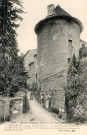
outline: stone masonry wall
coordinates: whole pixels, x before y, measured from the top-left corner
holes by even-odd
[[[80,39],[80,47],[81,49],[83,43],[84,44],[86,48],[87,46],[87,42],[84,41]]]
[[[25,54],[24,59],[24,65],[26,72],[28,72],[27,86],[31,88],[30,89],[32,88],[32,83],[36,83],[36,76],[37,68],[36,70],[37,66],[37,49],[32,49],[34,50],[30,50]],[[34,62],[34,64],[30,66],[29,67],[30,63]]]
[[[32,49],[34,50],[30,50],[25,54],[24,59],[24,66],[27,72],[29,71],[29,64],[32,62],[34,62],[34,55],[37,54],[37,49]]]
[[[42,80],[47,76],[55,73],[55,74],[59,72],[64,69],[67,65],[67,59],[71,57],[70,50],[69,51],[68,41],[69,39],[72,40],[72,46],[74,51],[75,49],[75,53],[78,55],[79,46],[80,42],[80,31],[79,26],[75,23],[73,21],[69,22],[66,20],[57,19],[55,20],[50,20],[47,22],[41,27],[40,28],[41,30],[37,33],[38,47],[37,52],[38,50],[38,57],[37,55],[38,61],[38,77],[41,81]]]
[[[33,88],[33,84],[36,83],[36,79],[35,70],[35,63],[34,62],[30,64],[29,67],[29,74],[27,82],[29,89],[32,89]]]
[[[41,95],[43,93],[45,96],[45,98],[48,93],[51,97],[51,108],[53,108],[63,112],[65,111],[65,93],[66,79],[67,72],[68,71],[64,70],[58,73],[47,77],[43,79],[43,81],[41,83]]]
[[[37,57],[38,67],[37,71],[38,77],[38,86],[40,86],[41,92],[41,93],[43,92],[46,98],[47,93],[53,96],[51,98],[53,105],[51,104],[53,107],[61,111],[64,111],[65,109],[65,93],[64,89],[66,81],[66,72],[63,70],[66,69],[67,71],[68,62],[68,58],[71,58],[73,53],[75,52],[76,55],[78,55],[78,53],[80,42],[80,31],[79,27],[76,23],[72,21],[68,21],[64,19],[56,19],[52,20],[50,19],[41,26],[40,29],[37,34],[37,39],[38,43],[37,48]],[[70,39],[72,42],[72,44],[70,46],[69,41]]]

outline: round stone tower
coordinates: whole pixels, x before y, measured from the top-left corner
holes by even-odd
[[[51,91],[51,94],[55,96],[56,95],[58,95],[58,97],[56,97],[54,103],[53,103],[56,107],[57,108],[64,109],[64,84],[66,79],[64,78],[65,72],[69,63],[70,63],[73,53],[75,53],[77,57],[80,44],[80,33],[81,33],[83,29],[83,25],[82,24],[78,19],[73,17],[59,6],[55,7],[53,4],[48,6],[48,16],[37,24],[35,28],[35,31],[37,35],[37,46],[38,70],[38,85],[40,84],[41,89],[44,93],[48,93],[48,91]],[[60,105],[59,106],[57,102],[59,102]],[[62,100],[63,98],[63,102]]]

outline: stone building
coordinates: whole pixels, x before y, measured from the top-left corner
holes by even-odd
[[[36,83],[37,73],[37,49],[35,49],[31,50],[27,51],[27,52],[24,57],[24,66],[26,70],[28,73],[27,86],[30,88],[28,89],[32,89],[33,84]]]
[[[80,59],[85,58],[87,57],[87,42],[86,42],[82,40],[80,40],[80,46],[79,53],[79,57]]]
[[[51,97],[52,95],[52,100],[51,107],[55,108],[60,111],[63,112],[65,112],[65,92],[66,78],[67,68],[74,53],[78,56],[78,54],[80,46],[80,33],[82,32],[83,28],[83,26],[79,19],[73,17],[58,5],[58,6],[55,7],[53,4],[47,7],[48,11],[48,13],[47,17],[39,22],[35,27],[35,32],[37,35],[37,44],[38,42],[37,49],[37,66],[38,64],[37,71],[37,79],[38,89],[42,90],[41,91],[41,94],[44,93],[45,97],[48,93]]]
[[[51,97],[51,108],[57,109],[57,110],[61,112],[65,112],[65,89],[66,83],[67,69],[71,60],[73,54],[75,53],[75,54],[78,58],[79,52],[79,50],[83,45],[87,47],[87,42],[84,41],[80,39],[80,33],[82,32],[83,28],[83,26],[79,19],[73,17],[63,9],[59,6],[56,7],[52,4],[47,7],[48,11],[48,13],[47,17],[39,22],[35,27],[35,32],[37,35],[37,49],[31,50],[30,50],[25,54],[24,59],[24,63],[26,70],[27,72],[28,70],[28,78],[27,83],[29,87],[29,89],[33,89],[33,84],[36,84],[37,82],[37,90],[40,90],[40,95],[44,94],[44,97],[46,97],[46,95],[50,95],[48,96]]]
[[[28,70],[29,72],[29,64],[34,61],[34,55],[38,54],[37,53],[37,49],[32,49],[34,50],[28,50],[24,56],[24,66],[27,72]]]
[[[80,40],[80,49],[84,43],[85,47],[87,47],[87,42],[81,39]]]

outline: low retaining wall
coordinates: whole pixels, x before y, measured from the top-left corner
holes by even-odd
[[[11,107],[11,115],[20,114],[24,113],[23,112],[23,97],[14,97],[16,98],[12,98],[10,99],[11,105],[10,104]]]

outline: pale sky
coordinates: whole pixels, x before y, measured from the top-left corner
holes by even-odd
[[[20,54],[21,52],[25,54],[28,50],[35,49],[37,48],[37,37],[34,31],[35,26],[40,20],[45,18],[47,15],[47,5],[54,4],[55,6],[60,5],[61,7],[62,8],[72,15],[74,17],[78,18],[83,24],[84,28],[82,33],[81,34],[81,39],[87,41],[87,0],[35,0],[37,1],[33,0],[23,0],[24,5],[23,3],[24,8],[27,13],[23,15],[23,19],[24,18],[20,25],[20,27],[18,29],[18,37],[17,39],[19,44],[18,47],[20,50]]]

